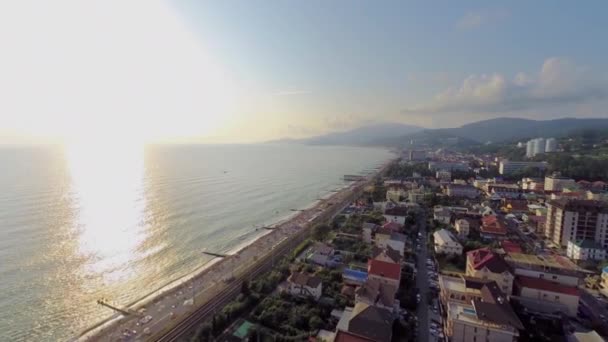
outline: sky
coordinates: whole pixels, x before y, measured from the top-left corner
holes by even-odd
[[[63,141],[79,143],[89,141],[144,142],[251,142],[312,136],[376,123],[397,122],[430,128],[453,127],[475,121],[505,116],[543,119],[566,117],[608,117],[608,51],[606,15],[608,4],[604,1],[573,2],[569,1],[366,1],[352,0],[320,1],[227,0],[221,1],[106,0],[102,1],[60,0],[49,2],[27,0],[0,2],[0,143]]]

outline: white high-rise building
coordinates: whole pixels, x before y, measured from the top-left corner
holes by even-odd
[[[557,150],[557,142],[555,138],[548,138],[546,141],[545,148],[545,152],[549,153],[550,152],[556,152]]]
[[[543,138],[536,138],[538,139],[534,139],[534,144],[533,155],[541,154],[545,152],[545,139]]]
[[[534,148],[534,140],[531,140],[526,143],[526,157],[528,157],[529,158],[534,156],[533,152]]]

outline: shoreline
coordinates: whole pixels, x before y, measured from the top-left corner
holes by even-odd
[[[183,296],[184,292],[192,290],[194,299],[201,295],[200,287],[195,295],[193,288],[197,282],[202,285],[206,275],[223,271],[223,265],[228,264],[260,246],[266,240],[273,238],[287,238],[294,233],[294,228],[297,230],[309,224],[309,222],[320,215],[326,208],[326,201],[332,198],[338,198],[357,187],[360,182],[350,182],[340,187],[337,192],[329,192],[321,198],[324,200],[314,200],[302,209],[279,219],[268,226],[275,228],[271,230],[259,229],[263,231],[229,249],[225,258],[215,257],[182,277],[169,281],[164,285],[124,306],[127,310],[137,311],[152,304],[157,304],[172,297]],[[115,333],[120,326],[134,320],[137,316],[114,313],[113,315],[82,331],[69,341],[94,341],[111,339],[110,336]],[[376,175],[392,162],[393,158],[380,165],[375,172],[369,173],[368,178]],[[214,286],[226,280],[225,275],[219,279],[210,279]],[[198,306],[194,305],[187,311]],[[208,290],[203,287],[203,293]],[[262,236],[268,239],[261,240]],[[306,217],[312,213],[312,217]],[[299,222],[303,218],[304,222]]]

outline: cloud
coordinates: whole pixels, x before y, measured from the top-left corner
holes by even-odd
[[[608,95],[608,79],[600,75],[592,73],[589,69],[575,65],[567,59],[561,58],[548,58],[543,64],[540,70],[534,74],[518,73],[511,78],[499,73],[475,75],[468,76],[459,87],[452,87],[438,94],[428,103],[408,108],[402,112],[410,114],[449,113],[506,113],[531,110],[536,111],[558,106],[579,105],[607,99]]]
[[[468,30],[475,29],[488,24],[498,22],[504,20],[510,16],[510,12],[504,9],[481,9],[483,10],[468,11],[463,17],[459,19],[456,25],[457,28],[463,30]]]

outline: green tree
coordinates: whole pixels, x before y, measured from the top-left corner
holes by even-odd
[[[313,229],[313,238],[316,240],[321,241],[325,239],[331,230],[330,226],[326,224],[317,224]]]

